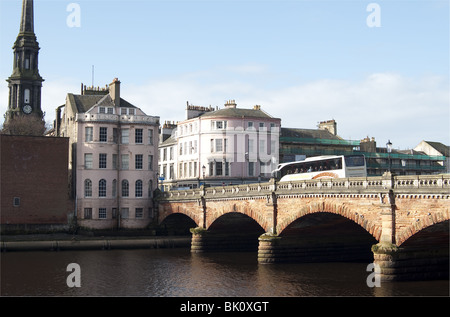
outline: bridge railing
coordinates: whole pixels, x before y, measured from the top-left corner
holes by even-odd
[[[188,190],[176,190],[166,191],[162,193],[160,200],[195,200],[205,197],[209,199],[254,197],[271,195],[274,192],[280,195],[299,194],[374,194],[385,193],[392,189],[397,194],[421,194],[436,195],[450,197],[450,174],[439,174],[441,175],[396,176],[358,177],[350,178],[305,180],[289,182],[274,182],[234,185],[200,188]]]

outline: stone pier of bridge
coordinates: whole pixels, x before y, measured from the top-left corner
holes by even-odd
[[[336,262],[362,261],[375,264],[375,271],[383,281],[420,279],[448,278],[449,264],[449,223],[450,175],[410,176],[396,176],[386,174],[380,177],[316,180],[310,180],[287,183],[274,182],[220,187],[201,188],[190,190],[164,192],[159,200],[158,215],[160,223],[173,214],[183,214],[193,220],[191,252],[242,251],[256,251],[260,264],[274,264],[282,262]]]

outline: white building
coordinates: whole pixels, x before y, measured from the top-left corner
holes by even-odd
[[[279,135],[281,120],[273,117],[262,110],[260,106],[255,106],[250,109],[239,108],[233,99],[226,103],[224,108],[220,109],[187,105],[186,114],[186,120],[178,123],[171,137],[160,144],[160,155],[159,168],[162,189],[174,188],[197,187],[203,184],[210,186],[215,186],[263,181],[267,181],[270,177],[271,172],[279,162]]]
[[[145,228],[153,218],[153,203],[152,196],[157,184],[158,139],[159,117],[147,115],[141,110],[120,97],[120,82],[116,78],[107,89],[88,89],[82,87],[82,95],[68,94],[61,119],[58,108],[55,127],[56,135],[70,137],[69,169],[71,170],[71,190],[76,203],[76,212],[78,224],[83,227],[97,229],[126,228]]]

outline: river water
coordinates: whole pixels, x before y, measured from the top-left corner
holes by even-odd
[[[0,295],[5,296],[154,296],[175,297],[238,297],[357,296],[449,296],[449,280],[431,281],[383,283],[378,287],[368,287],[367,280],[369,274],[366,263],[337,263],[257,264],[257,253],[226,253],[192,254],[189,249],[176,248],[170,249],[116,250],[51,251],[7,252],[1,253],[1,284]],[[71,262],[79,265],[78,276],[81,283],[80,287],[68,287],[67,278],[76,271],[66,269]]]

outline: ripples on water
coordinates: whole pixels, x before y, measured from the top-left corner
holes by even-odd
[[[365,284],[368,274],[365,263],[315,263],[262,265],[257,263],[256,253],[191,254],[188,249],[152,249],[148,250],[71,251],[53,252],[11,252],[1,253],[1,284],[0,295],[5,296],[168,296],[173,297],[224,296],[228,297],[243,296],[258,297],[303,296],[449,296],[449,282],[445,281],[383,283],[381,288],[370,288]],[[70,273],[65,270],[69,263],[78,263],[81,268],[81,288],[69,288],[66,283],[66,279]]]

